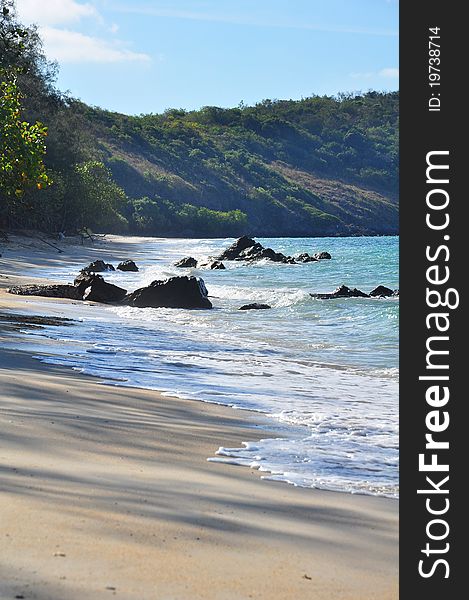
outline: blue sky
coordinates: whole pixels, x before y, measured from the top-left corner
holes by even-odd
[[[38,23],[48,57],[58,60],[60,67],[58,86],[88,103],[128,114],[161,112],[167,108],[195,109],[205,105],[235,106],[242,102],[252,104],[263,99],[297,99],[314,94],[333,94],[344,91],[398,90],[398,0],[21,0],[17,0],[18,12],[25,23]]]

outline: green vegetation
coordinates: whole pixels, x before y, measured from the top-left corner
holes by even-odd
[[[30,124],[22,119],[22,97],[18,85],[18,79],[26,70],[21,59],[26,53],[28,32],[10,18],[10,3],[3,3],[1,7],[0,34],[0,194],[4,205],[3,210],[10,214],[16,210],[24,211],[28,207],[23,202],[24,192],[33,186],[39,190],[51,184],[43,160],[46,151],[45,140],[47,129],[41,122]]]
[[[21,68],[18,85],[25,98],[24,103],[27,122],[41,121],[48,127],[47,150],[44,160],[47,175],[54,183],[45,189],[29,188],[22,196],[29,210],[10,206],[1,191],[0,219],[6,224],[13,213],[15,222],[25,226],[35,226],[51,232],[73,231],[86,225],[95,230],[156,235],[192,236],[281,235],[310,235],[385,234],[398,232],[398,93],[371,93],[333,97],[315,96],[298,101],[264,101],[252,107],[242,105],[231,109],[205,107],[198,111],[168,110],[161,114],[127,116],[92,107],[60,94],[53,86],[55,68],[45,60],[36,30],[25,30],[17,23],[11,0],[0,0],[0,5],[9,12],[0,14],[2,38],[10,40],[0,50],[2,73]],[[4,36],[3,32],[18,29],[27,34],[22,37]]]
[[[47,130],[41,123],[30,124],[21,120],[21,96],[14,78],[5,72],[0,83],[0,191],[9,198],[23,196],[25,190],[32,186],[36,186],[39,189],[49,184],[49,179],[46,173],[43,157],[46,151],[45,142]]]

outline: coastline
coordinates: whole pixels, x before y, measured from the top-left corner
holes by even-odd
[[[236,598],[397,599],[397,501],[380,498],[300,488],[260,479],[258,471],[205,460],[221,445],[240,445],[243,440],[276,435],[260,427],[262,418],[222,406],[167,397],[149,390],[103,385],[97,379],[39,362],[21,351],[0,350],[0,372],[3,394],[0,422],[4,481],[0,504],[3,565],[0,580],[0,596],[45,599],[104,598],[114,594],[123,598],[206,598],[215,600]],[[45,314],[36,306],[48,304],[47,314],[58,314],[57,305],[72,302],[1,294],[1,310]],[[30,267],[44,264],[43,253],[52,262],[68,259],[71,254],[55,255],[48,251],[30,256]],[[13,262],[1,282],[2,287],[18,283]],[[73,248],[72,253],[98,255],[100,247]],[[23,263],[29,250],[20,252],[18,260]]]

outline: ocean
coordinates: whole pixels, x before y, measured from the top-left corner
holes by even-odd
[[[245,442],[242,448],[216,448],[208,460],[222,461],[259,468],[266,477],[300,486],[391,497],[398,497],[398,330],[399,298],[314,300],[308,293],[333,291],[341,283],[368,292],[379,284],[398,289],[398,237],[357,237],[349,238],[257,238],[264,245],[286,254],[327,251],[333,258],[295,266],[264,261],[252,264],[225,261],[226,270],[183,269],[174,267],[173,262],[185,256],[204,258],[217,255],[231,243],[232,239],[185,239],[129,238],[129,255],[107,258],[111,261],[134,259],[140,267],[139,273],[106,272],[105,279],[130,291],[169,276],[189,274],[204,278],[214,310],[145,309],[124,307],[73,306],[76,324],[29,331],[20,345],[45,362],[69,366],[84,373],[99,376],[109,383],[160,390],[166,394],[256,411],[269,418],[279,438]],[[71,281],[85,264],[70,262],[67,266],[33,274],[63,281]],[[251,302],[268,303],[272,310],[238,311],[241,305]]]

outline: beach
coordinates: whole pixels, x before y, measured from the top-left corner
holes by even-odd
[[[251,412],[163,395],[151,390],[105,385],[97,378],[89,377],[63,367],[41,363],[24,351],[2,349],[0,355],[0,382],[2,393],[0,420],[2,491],[0,496],[1,550],[0,597],[46,600],[119,597],[133,599],[235,599],[254,598],[351,600],[394,599],[398,597],[398,501],[370,496],[301,488],[278,482],[262,480],[258,470],[207,461],[219,446],[239,446],[243,440],[277,436],[273,423]],[[26,281],[16,274],[47,266],[52,269],[78,256],[85,261],[110,254],[105,243],[93,247],[67,246],[61,255],[36,243],[19,239],[6,250],[2,246],[0,312],[34,315],[69,316],[73,313],[74,301],[6,295],[5,287]],[[16,327],[4,321],[1,325],[2,348]]]

